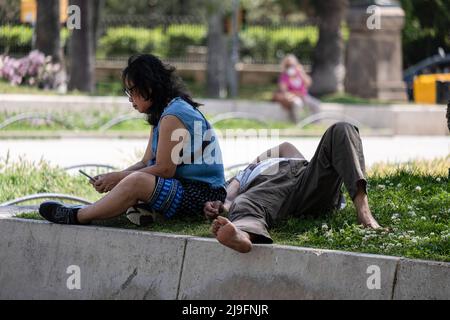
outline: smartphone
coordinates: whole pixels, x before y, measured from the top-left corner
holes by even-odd
[[[93,182],[95,182],[95,179],[86,173],[82,170],[79,170],[79,172],[88,178]]]

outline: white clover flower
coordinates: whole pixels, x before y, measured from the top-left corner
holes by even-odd
[[[432,232],[431,231],[430,236],[435,236],[435,234],[436,233]]]
[[[437,217],[438,216],[434,215],[430,218],[435,219],[437,219]]]
[[[406,238],[402,235],[398,236],[398,239],[402,239]]]
[[[417,244],[417,242],[418,242],[416,238],[412,238],[414,239],[411,239],[411,242],[415,244]]]
[[[415,189],[416,191],[420,192],[422,190],[420,186],[416,186]]]
[[[416,215],[415,211],[410,211],[409,214],[411,217],[416,217]]]
[[[436,180],[437,182],[441,182],[441,178],[439,176]]]
[[[385,185],[379,184],[381,185],[377,185],[377,189],[384,190],[385,189]]]
[[[351,238],[350,237],[346,237],[345,240],[347,241],[351,241]]]
[[[394,220],[399,219],[400,215],[397,213],[396,213],[391,216],[391,220]]]
[[[397,188],[399,188],[403,186],[401,185],[403,184],[399,183],[397,184]]]
[[[424,216],[421,216],[421,220],[425,221],[428,219]]]
[[[415,231],[414,230],[413,230],[406,231],[410,234],[415,234]]]
[[[322,224],[322,230],[324,231],[328,230],[328,225],[326,224]]]

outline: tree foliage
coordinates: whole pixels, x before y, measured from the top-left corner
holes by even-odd
[[[448,53],[450,53],[450,1],[446,0],[400,0],[406,15],[406,20],[403,34],[404,66],[408,67],[424,59],[437,53],[438,48],[441,47]]]

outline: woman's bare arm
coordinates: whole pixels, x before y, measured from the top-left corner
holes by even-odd
[[[304,66],[300,66],[299,68],[300,72],[300,75],[305,83],[305,85],[308,89],[312,84],[312,79],[306,72],[303,67]]]
[[[146,167],[148,163],[153,156],[152,149],[152,140],[153,130],[150,130],[150,135],[148,143],[142,160],[131,166],[123,170],[125,172],[129,171],[131,172],[140,170]]]
[[[158,150],[156,156],[156,164],[139,170],[140,171],[152,174],[164,178],[171,178],[175,175],[176,169],[180,159],[179,155],[187,136],[189,133],[182,122],[176,116],[168,115],[161,119],[160,125],[158,145]],[[172,140],[172,135],[175,134],[178,140]]]

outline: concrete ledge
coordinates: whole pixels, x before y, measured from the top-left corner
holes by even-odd
[[[414,260],[402,260],[400,262],[394,296],[394,299],[398,300],[425,299],[431,299],[450,300],[450,270],[449,263]]]
[[[377,256],[334,251],[282,246],[262,245],[258,246],[248,254],[243,255],[225,247],[219,247],[213,242],[198,238],[188,240],[182,278],[180,285],[180,299],[223,299],[227,300],[240,299],[328,299],[391,299],[396,266],[399,259],[394,257]],[[367,268],[372,265],[379,265],[381,277],[381,289],[370,290],[367,286]]]
[[[164,235],[96,227],[64,226],[37,221],[17,219],[2,219],[0,225],[0,299],[176,299],[186,239],[180,236]],[[70,265],[79,266],[81,277],[81,290],[69,290],[66,285],[69,277],[67,270]]]
[[[387,129],[394,134],[405,135],[448,135],[446,116],[446,106],[432,105],[349,105],[330,103],[322,103],[322,111],[336,113],[350,117],[373,129]],[[0,94],[0,112],[55,112],[93,110],[102,110],[106,108],[118,114],[123,114],[132,111],[128,100],[124,97],[60,96],[27,95]],[[200,108],[205,113],[211,115],[228,112],[241,112],[254,114],[275,121],[287,121],[287,114],[275,103],[267,101],[204,99],[197,99],[206,106]]]
[[[215,239],[200,238],[90,226],[63,226],[37,221],[12,218],[0,218],[0,299],[450,299],[450,263],[410,260],[385,256],[274,245],[256,245],[250,254],[240,254],[218,244]],[[71,274],[67,274],[67,268],[73,265],[80,266],[81,289],[69,290],[66,285]],[[379,268],[380,288],[370,288],[371,267]]]

